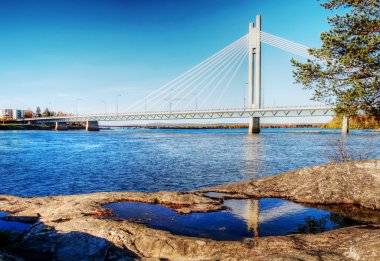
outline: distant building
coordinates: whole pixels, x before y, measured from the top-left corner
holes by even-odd
[[[15,120],[25,118],[25,112],[24,110],[12,109],[0,109],[0,119],[7,120]]]
[[[12,118],[15,120],[25,118],[25,112],[26,111],[22,110],[13,109],[12,112]]]
[[[3,119],[12,119],[12,109],[1,109],[0,112],[0,118]]]

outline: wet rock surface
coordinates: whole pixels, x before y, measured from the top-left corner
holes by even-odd
[[[324,204],[353,204],[372,209],[380,209],[380,159],[369,160],[311,167],[293,171],[282,174],[264,178],[237,183],[206,189],[203,191],[209,191],[234,194],[240,197],[255,197],[259,198],[268,197],[284,198],[303,203]]]
[[[39,219],[24,235],[20,242],[7,248],[7,252],[16,253],[28,252],[41,253],[57,260],[116,260],[155,259],[164,258],[176,260],[218,260],[222,259],[239,260],[290,260],[294,259],[307,260],[380,260],[380,227],[376,213],[380,207],[380,160],[365,161],[307,168],[271,177],[207,189],[202,191],[184,192],[160,192],[156,193],[116,192],[66,196],[55,196],[36,198],[28,198],[0,195],[0,211],[13,213],[7,218],[29,220]],[[103,206],[109,203],[125,201],[145,202],[170,206],[180,213],[215,211],[221,209],[222,197],[212,198],[202,195],[205,190],[226,193],[232,198],[267,197],[278,197],[306,203],[331,204],[355,204],[362,207],[355,210],[353,215],[360,219],[362,208],[372,209],[376,212],[364,212],[363,216],[376,224],[338,229],[318,234],[304,234],[248,239],[241,241],[217,241],[208,239],[173,235],[168,232],[153,229],[141,224],[125,220],[103,219],[111,214]]]

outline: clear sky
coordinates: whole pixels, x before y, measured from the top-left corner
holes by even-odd
[[[123,111],[134,101],[143,97],[247,33],[249,22],[254,20],[256,14],[262,14],[262,30],[308,46],[320,46],[319,34],[328,29],[326,16],[332,14],[322,8],[316,0],[125,0],[0,0],[0,108],[43,108],[47,106],[55,111],[64,111],[73,112],[77,103],[80,113],[104,112],[104,100],[110,112],[115,110],[116,96],[120,94],[119,101],[119,111]],[[309,105],[310,93],[293,84],[290,62],[291,55],[271,47],[263,47],[263,73],[264,105]],[[237,107],[242,107],[243,99],[243,85],[248,79],[245,71],[240,75],[226,104]]]

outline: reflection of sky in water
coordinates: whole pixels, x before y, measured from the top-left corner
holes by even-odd
[[[20,222],[8,221],[4,221],[0,219],[0,230],[10,230],[23,231],[28,229],[31,225],[31,224],[22,223]],[[7,216],[9,214],[3,213],[5,212],[0,212],[0,218]]]
[[[260,135],[247,135],[246,130],[237,129],[219,130],[148,130],[137,129],[133,130],[114,130],[91,133],[83,131],[68,131],[64,132],[44,131],[1,131],[0,146],[0,194],[7,194],[27,196],[42,196],[54,194],[72,194],[105,191],[138,191],[183,190],[196,189],[272,175],[299,168],[328,163],[327,152],[340,136],[339,131],[329,131],[323,130],[319,133],[295,133],[306,129],[263,129]],[[371,157],[380,157],[380,133],[371,133],[367,131],[353,131],[347,138],[348,149],[361,154],[369,151]]]
[[[329,213],[331,212],[305,207],[295,203],[280,199],[240,200],[225,200],[224,204],[229,210],[215,212],[203,213],[193,213],[186,215],[181,215],[167,207],[143,203],[129,202],[125,202],[108,204],[106,207],[112,209],[115,214],[120,217],[145,223],[149,226],[158,229],[167,230],[174,234],[190,236],[210,238],[218,240],[240,240],[247,237],[253,237],[255,234],[261,236],[273,236],[307,232],[316,233],[359,223],[343,217]]]
[[[269,203],[267,198],[259,200],[260,204],[259,219],[261,224],[275,220],[280,218],[286,215],[296,215],[304,211],[311,211],[304,206],[288,201],[281,200],[271,199]],[[227,207],[236,215],[243,219],[247,219],[247,217],[252,209],[249,203],[249,200],[228,200],[223,204]],[[246,204],[241,202],[247,202]]]

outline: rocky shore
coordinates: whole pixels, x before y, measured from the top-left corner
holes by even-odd
[[[380,209],[380,160],[367,160],[330,165],[316,166],[293,171],[282,174],[260,179],[253,180],[221,186],[203,190],[209,191],[233,193],[236,196],[262,198],[268,197],[285,198],[297,202],[319,204],[352,204],[371,209]]]
[[[27,198],[4,195],[0,195],[0,211],[13,213],[4,219],[34,222],[19,242],[0,250],[0,259],[12,260],[10,255],[16,255],[22,258],[34,256],[36,260],[48,259],[63,260],[158,260],[162,259],[179,260],[291,260],[380,260],[380,159],[305,168],[270,177],[210,188],[201,191],[145,193],[131,192],[117,192],[64,196],[53,196],[37,198]],[[307,204],[320,204],[319,208],[325,208],[334,213],[334,206],[341,204],[347,205],[347,211],[343,210],[345,215],[372,222],[374,224],[344,228],[318,234],[301,234],[248,239],[241,241],[217,241],[209,239],[174,235],[167,232],[150,228],[143,224],[124,220],[108,219],[113,214],[102,206],[108,203],[126,201],[135,201],[170,206],[180,213],[217,211],[222,208],[221,202],[226,198],[254,198],[275,197],[288,199]],[[203,194],[208,191],[227,193],[227,195],[219,198],[209,198]]]

